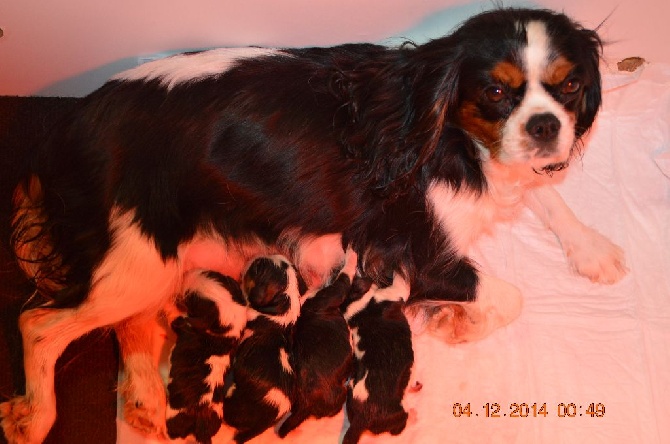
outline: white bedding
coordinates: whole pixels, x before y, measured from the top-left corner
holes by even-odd
[[[361,443],[659,443],[670,442],[670,423],[666,398],[670,392],[670,171],[670,66],[649,64],[633,73],[604,72],[604,105],[580,160],[575,161],[557,188],[580,219],[624,248],[630,273],[620,282],[611,286],[595,284],[569,271],[558,241],[528,210],[513,224],[503,224],[478,243],[472,254],[483,270],[519,286],[525,299],[521,317],[480,342],[449,346],[424,334],[415,340],[416,365],[414,378],[423,384],[422,390],[408,395],[407,401],[414,409],[412,422],[400,436],[365,437]],[[334,418],[306,423],[282,441],[289,443],[336,443],[343,430],[343,413]],[[145,442],[119,420],[119,443]],[[271,429],[251,443],[280,442]],[[230,432],[224,429],[215,442],[229,442]],[[500,417],[485,416],[488,402],[490,415],[498,404]],[[464,408],[460,418],[454,414],[456,402]],[[512,417],[514,403],[519,404],[519,417]]]

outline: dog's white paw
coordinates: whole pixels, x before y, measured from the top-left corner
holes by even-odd
[[[118,389],[125,400],[123,413],[125,421],[143,433],[147,435],[163,439],[167,437],[165,421],[166,409],[166,396],[163,383],[157,370],[151,364],[148,369],[141,365],[127,365],[132,363],[126,362],[126,372],[125,377]]]
[[[54,422],[56,417],[56,413],[54,408],[45,408],[45,405],[38,406],[36,403],[32,403],[28,397],[24,396],[19,396],[0,404],[0,411],[1,425],[6,438],[9,444],[37,444],[42,442],[45,438]]]
[[[162,438],[166,437],[165,415],[165,394],[154,390],[152,395],[147,392],[127,389],[130,384],[123,384],[121,388],[121,393],[125,400],[124,407],[124,418],[127,423],[147,435]]]
[[[562,239],[565,252],[571,268],[579,274],[597,283],[610,284],[616,283],[624,277],[628,271],[623,250],[597,231],[585,226],[566,241]]]
[[[520,315],[522,304],[521,292],[514,286],[502,280],[486,275],[481,275],[476,301],[465,303],[451,303],[445,305],[429,319],[429,329],[448,343],[456,343],[471,342],[485,338],[497,329],[509,324]]]

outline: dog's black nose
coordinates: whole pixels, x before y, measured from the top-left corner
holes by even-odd
[[[526,130],[532,138],[539,142],[550,142],[556,139],[560,129],[561,123],[555,115],[551,113],[544,113],[542,114],[535,114],[529,119],[526,125]]]

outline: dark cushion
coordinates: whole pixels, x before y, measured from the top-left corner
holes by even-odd
[[[37,144],[41,136],[65,114],[77,106],[79,99],[46,97],[0,97],[0,401],[4,401],[19,393],[24,393],[25,378],[23,373],[21,340],[17,320],[22,306],[34,291],[30,283],[19,270],[9,249],[11,198],[15,186],[27,168],[30,154]],[[113,333],[97,330],[70,345],[59,360],[56,369],[57,420],[45,443],[93,443],[100,444],[116,442],[116,386],[118,367],[118,348]],[[0,432],[0,442],[7,442]]]

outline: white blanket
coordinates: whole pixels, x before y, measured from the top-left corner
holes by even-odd
[[[557,239],[528,210],[513,224],[498,225],[492,236],[483,237],[472,253],[483,270],[517,285],[524,295],[524,307],[520,318],[480,342],[451,346],[425,335],[415,338],[416,365],[413,379],[422,382],[423,389],[406,397],[413,410],[411,422],[401,436],[365,436],[361,443],[640,443],[649,444],[670,442],[667,395],[670,391],[670,199],[670,66],[649,64],[633,73],[604,72],[604,106],[585,146],[582,159],[575,161],[557,188],[580,219],[624,248],[630,273],[620,282],[611,286],[594,284],[570,271]],[[333,418],[307,422],[282,441],[288,443],[337,443],[343,431],[344,417],[342,413]],[[119,420],[119,443],[144,442]],[[281,442],[271,429],[251,443]],[[215,442],[229,442],[231,431],[223,430]]]

